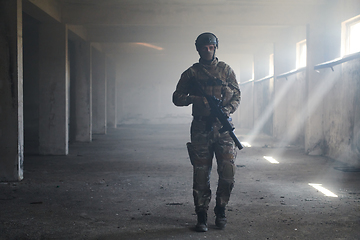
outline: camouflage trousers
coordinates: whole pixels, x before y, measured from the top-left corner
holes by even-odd
[[[208,122],[199,120],[193,120],[191,127],[191,143],[187,143],[188,150],[190,159],[193,166],[193,193],[195,209],[196,212],[203,211],[207,211],[211,199],[210,178],[214,154],[217,162],[218,184],[216,194],[216,205],[219,206],[225,207],[230,199],[230,195],[234,185],[235,165],[234,163],[236,156],[235,144],[227,132],[223,133],[219,133],[220,123],[216,122],[210,124],[210,128]]]

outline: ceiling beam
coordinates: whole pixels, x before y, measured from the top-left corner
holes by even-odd
[[[169,4],[116,4],[112,5],[108,4],[74,3],[66,3],[63,7],[62,21],[67,24],[82,25],[126,25],[133,26],[135,25],[186,26],[216,24],[217,25],[253,25],[268,26],[285,25],[303,25],[311,21],[315,16],[319,14],[319,5],[289,4],[265,4],[261,5],[217,4],[177,4],[173,5]]]
[[[178,26],[174,27],[164,26],[92,26],[87,28],[87,36],[89,41],[94,42],[137,42],[160,43],[170,43],[168,42],[179,44],[186,43],[190,41],[193,42],[194,40],[201,32],[210,31],[216,34],[220,40],[226,39],[226,41],[240,44],[241,43],[253,43],[274,42],[278,40],[281,33],[290,28],[289,27],[283,26],[274,27],[258,26],[209,26],[203,27],[199,26],[195,26],[191,28]]]

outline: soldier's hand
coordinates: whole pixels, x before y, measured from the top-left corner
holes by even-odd
[[[230,110],[226,107],[222,107],[223,114],[224,112],[228,118],[229,116],[230,118]]]
[[[198,106],[203,106],[207,108],[209,108],[209,104],[206,98],[201,96],[196,96],[190,95],[192,96],[188,96],[192,98],[192,103]]]
[[[224,86],[223,88],[222,86],[222,100],[223,106],[225,106],[229,103],[232,98],[234,94],[232,90],[228,86]]]

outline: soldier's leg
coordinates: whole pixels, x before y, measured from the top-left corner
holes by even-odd
[[[210,180],[210,175],[212,167],[212,155],[207,146],[205,145],[190,143],[192,144],[188,143],[187,145],[191,162],[193,166],[193,193],[195,209],[196,212],[207,211],[209,203],[211,199]]]
[[[199,232],[205,232],[208,230],[207,225],[207,212],[208,208],[211,198],[210,179],[210,175],[212,166],[212,156],[209,152],[208,147],[203,145],[197,145],[192,143],[188,143],[187,145],[191,162],[193,166],[193,194],[195,209],[197,216],[197,223],[194,229]]]
[[[229,201],[231,192],[233,188],[235,180],[234,181],[235,173],[235,164],[236,152],[235,145],[230,137],[226,134],[220,138],[218,142],[215,147],[215,151],[217,162],[217,169],[219,177],[217,190],[216,195],[216,206],[214,210],[216,215],[216,219],[215,224],[220,228],[224,228],[226,224],[225,208]]]
[[[193,193],[195,209],[198,219],[196,226],[196,231],[204,232],[207,231],[207,212],[210,200],[211,200],[210,179],[210,175],[212,166],[213,152],[209,147],[208,140],[208,134],[205,130],[205,125],[200,122],[193,122],[191,130],[191,143],[187,144],[190,159],[193,166]]]

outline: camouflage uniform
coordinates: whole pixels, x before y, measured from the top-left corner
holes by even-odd
[[[237,109],[240,101],[240,90],[234,73],[230,66],[223,62],[219,62],[216,57],[210,64],[206,64],[202,59],[184,72],[181,77],[173,94],[173,103],[177,106],[187,106],[193,103],[192,110],[193,120],[191,126],[191,143],[187,143],[190,158],[193,168],[193,191],[195,210],[197,213],[201,211],[207,211],[211,197],[210,182],[210,175],[214,153],[217,161],[217,170],[219,177],[216,195],[216,205],[223,207],[227,206],[234,183],[235,165],[234,163],[236,156],[235,144],[227,132],[219,133],[221,126],[220,122],[210,114],[210,109],[206,100],[196,89],[192,82],[195,78],[200,83],[207,94],[222,100],[223,111],[230,115]],[[212,75],[222,81],[215,81],[208,75]],[[202,68],[206,68],[205,72]]]

